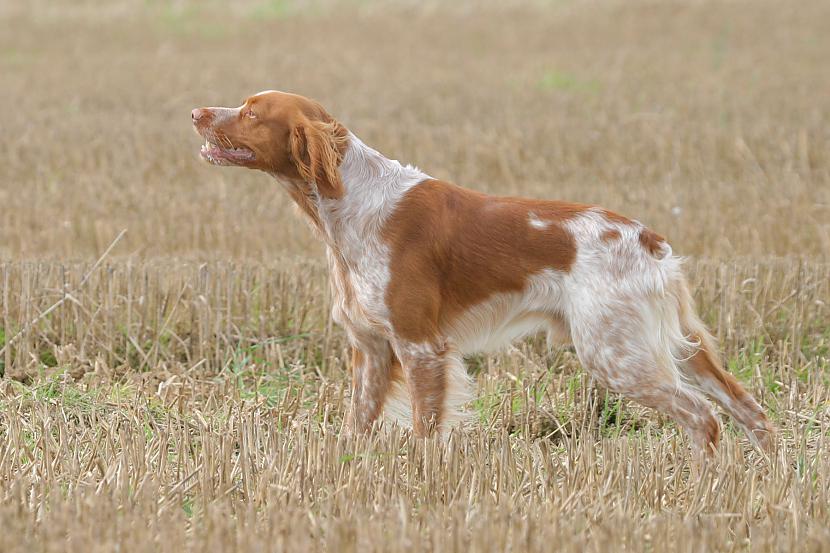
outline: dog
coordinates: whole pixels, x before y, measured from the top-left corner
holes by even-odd
[[[665,239],[640,223],[599,207],[581,204],[488,195],[433,178],[413,166],[400,164],[369,147],[314,100],[286,92],[264,91],[247,98],[241,106],[196,108],[190,113],[195,130],[204,140],[200,156],[211,164],[255,169],[270,174],[287,192],[326,247],[333,299],[332,316],[345,330],[352,349],[352,391],[347,423],[352,432],[367,431],[382,413],[409,424],[417,437],[446,432],[464,416],[463,406],[471,399],[471,385],[461,355],[493,350],[527,334],[545,329],[551,343],[572,344],[582,365],[601,386],[670,416],[689,434],[694,450],[710,454],[718,447],[720,424],[706,395],[719,404],[760,448],[770,450],[775,432],[759,404],[718,361],[714,340],[696,314],[680,262]]]

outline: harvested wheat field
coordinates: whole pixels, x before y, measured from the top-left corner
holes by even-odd
[[[0,7],[0,459],[0,551],[355,551],[830,552],[830,94],[830,3],[819,1],[625,2],[520,0],[505,2],[253,1],[91,2],[6,0]],[[569,349],[548,349],[542,336],[525,339],[502,353],[468,359],[477,390],[470,425],[447,440],[419,440],[390,424],[371,436],[348,437],[341,431],[349,396],[349,359],[344,332],[332,322],[323,251],[286,196],[266,175],[200,163],[188,113],[199,105],[235,105],[252,92],[271,88],[295,91],[317,99],[367,143],[432,174],[485,192],[596,203],[639,219],[668,238],[685,261],[699,311],[718,339],[726,367],[762,402],[780,433],[775,454],[765,457],[724,417],[722,445],[712,462],[696,462],[685,434],[665,418],[596,387]]]

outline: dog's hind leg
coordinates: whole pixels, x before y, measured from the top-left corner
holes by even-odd
[[[679,304],[682,329],[690,345],[685,357],[678,365],[684,376],[719,404],[735,421],[742,429],[753,443],[769,453],[774,447],[775,431],[758,402],[754,398],[738,381],[733,375],[723,369],[717,357],[715,343],[703,324],[694,312],[692,299],[684,282],[678,282],[674,291]]]
[[[657,410],[667,415],[677,422],[689,435],[696,450],[710,455],[718,446],[720,429],[718,421],[710,404],[702,394],[681,380],[675,379],[651,357],[623,348],[603,356],[587,352],[584,343],[576,344],[577,352],[584,367],[592,375],[606,388],[643,405]]]
[[[711,455],[718,446],[720,427],[711,405],[701,393],[683,379],[669,350],[659,310],[641,302],[627,301],[612,301],[602,305],[594,304],[589,310],[578,315],[571,322],[571,333],[577,354],[584,367],[603,386],[643,405],[658,410],[675,420],[689,435],[696,450]]]
[[[754,398],[738,381],[734,376],[722,368],[713,352],[714,348],[710,337],[703,331],[690,334],[690,338],[700,343],[699,348],[690,357],[679,364],[684,375],[711,398],[732,417],[753,443],[765,451],[770,452],[774,447],[776,433],[758,402]]]

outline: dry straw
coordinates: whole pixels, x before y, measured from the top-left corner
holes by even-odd
[[[318,2],[155,3],[59,1],[0,4],[0,300],[0,551],[552,551],[804,551],[830,551],[830,263],[830,165],[828,39],[826,2],[542,2],[527,0],[440,3]],[[686,265],[700,312],[719,340],[727,365],[767,407],[782,436],[773,458],[762,458],[728,422],[718,459],[706,466],[692,464],[686,439],[669,421],[593,386],[570,349],[549,351],[537,336],[499,354],[468,359],[477,384],[473,426],[442,444],[387,427],[371,436],[345,437],[341,430],[349,389],[346,340],[329,315],[330,298],[318,243],[292,213],[286,196],[264,176],[200,165],[188,115],[195,106],[236,103],[249,93],[274,86],[316,97],[370,145],[437,176],[490,192],[594,202],[636,217],[670,238],[676,252],[693,256]]]

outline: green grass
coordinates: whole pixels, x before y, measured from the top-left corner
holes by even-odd
[[[288,0],[263,0],[250,10],[250,17],[259,20],[264,20],[283,19],[289,16],[292,12],[292,3]]]
[[[538,86],[545,91],[575,92],[592,94],[600,92],[601,88],[601,84],[598,80],[581,78],[575,74],[564,71],[551,69],[544,72],[538,82]]]

